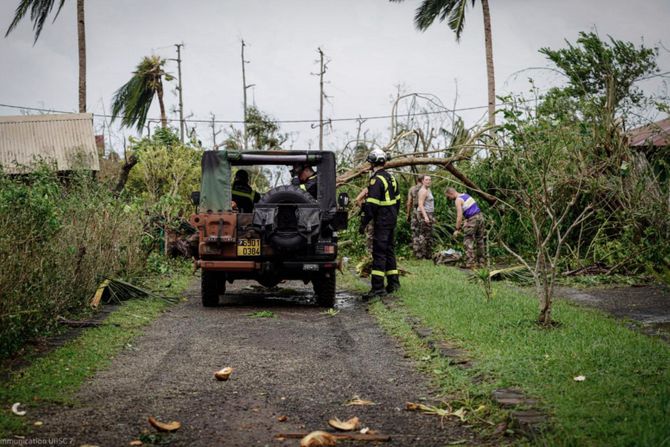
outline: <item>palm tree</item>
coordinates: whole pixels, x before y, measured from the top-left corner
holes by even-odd
[[[154,96],[158,96],[161,118],[161,124],[163,128],[167,128],[167,120],[163,98],[163,80],[170,81],[174,79],[171,75],[165,72],[163,67],[166,61],[158,56],[152,55],[143,59],[137,67],[129,81],[116,91],[113,99],[112,110],[112,121],[120,115],[122,116],[122,125],[128,127],[135,125],[139,132],[144,127]]]
[[[36,43],[42,31],[45,22],[52,11],[57,0],[20,0],[13,19],[5,34],[5,38],[13,31],[30,10],[30,19],[33,23],[33,29],[35,33],[34,43]],[[79,69],[79,85],[78,89],[79,97],[79,109],[80,113],[86,112],[86,51],[85,28],[84,0],[77,0],[76,6],[77,12],[78,47]],[[65,0],[58,0],[58,6],[55,14],[54,21],[55,21],[64,5]]]
[[[441,22],[447,21],[449,27],[455,32],[457,41],[459,41],[464,28],[465,16],[468,0],[423,0],[423,2],[416,11],[414,21],[417,29],[424,31],[430,27],[437,18]],[[489,126],[495,126],[495,87],[494,70],[489,0],[481,0],[483,12],[486,57],[488,88],[488,122]],[[476,0],[470,0],[474,8]],[[393,2],[400,2],[405,0],[389,0]]]

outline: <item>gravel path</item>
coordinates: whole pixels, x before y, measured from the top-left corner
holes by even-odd
[[[392,436],[388,446],[440,446],[457,441],[476,443],[472,433],[455,422],[404,410],[405,402],[431,397],[432,390],[424,377],[417,372],[415,366],[377,325],[356,298],[340,294],[338,315],[330,316],[310,303],[313,294],[301,283],[290,283],[281,291],[268,292],[244,282],[235,282],[220,307],[206,309],[200,306],[199,288],[194,286],[188,293],[188,301],[174,307],[146,329],[145,333],[116,357],[109,368],[100,372],[81,388],[75,407],[47,407],[37,416],[45,424],[34,433],[40,438],[72,438],[72,445],[124,446],[148,429],[147,417],[152,415],[163,421],[179,420],[183,426],[175,435],[162,438],[172,446],[298,446],[299,440],[274,440],[276,433],[326,429],[328,418],[358,416],[364,425]],[[212,373],[225,366],[236,368],[229,382],[217,382]],[[343,406],[344,402],[356,395],[376,402],[375,406]],[[259,311],[271,311],[275,318],[257,318],[249,315]],[[279,422],[279,416],[287,416],[286,422]]]

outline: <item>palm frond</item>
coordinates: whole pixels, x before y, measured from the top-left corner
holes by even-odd
[[[112,122],[121,115],[121,122],[124,127],[136,127],[139,132],[144,126],[155,95],[162,87],[162,78],[167,75],[162,68],[166,61],[157,56],[150,56],[144,58],[137,67],[130,80],[116,91],[112,103]]]
[[[461,40],[460,39],[461,35],[464,28],[466,11],[468,0],[457,0],[454,8],[450,12],[449,16],[448,25],[455,33],[457,42]]]
[[[15,11],[14,17],[7,30],[5,36],[6,37],[13,31],[21,20],[25,17],[30,9],[30,19],[33,24],[33,29],[35,33],[34,43],[36,43],[42,31],[45,22],[52,11],[57,0],[21,0]],[[59,0],[59,4],[53,20],[55,21],[64,5],[65,0]]]

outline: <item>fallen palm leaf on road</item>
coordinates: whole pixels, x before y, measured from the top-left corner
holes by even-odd
[[[458,410],[452,411],[451,407],[445,408],[441,408],[433,406],[418,403],[406,402],[406,410],[413,411],[419,411],[426,414],[432,415],[436,415],[442,417],[447,417],[451,416],[458,417],[461,421],[465,422],[465,417],[466,411],[464,407],[462,407]]]
[[[320,431],[308,433],[303,432],[289,433],[280,433],[274,436],[276,440],[290,439],[301,439],[301,440],[314,433],[325,433],[335,440],[367,442],[387,442],[391,441],[391,436],[383,434],[375,433],[362,434],[356,433],[332,433]],[[333,444],[311,444],[315,447],[321,445],[335,445]],[[303,447],[302,440],[301,442],[301,447]]]
[[[225,381],[229,378],[233,371],[233,368],[229,367],[226,367],[214,373],[216,379],[220,381]]]
[[[354,395],[353,398],[346,402],[345,403],[344,405],[349,406],[360,406],[375,405],[375,403],[369,400],[363,399],[361,399],[358,395]]]
[[[346,421],[342,421],[337,417],[329,420],[328,423],[330,426],[338,430],[345,431],[352,431],[357,429],[360,424],[358,417],[353,417]]]
[[[168,423],[164,423],[159,421],[152,416],[151,415],[148,419],[149,424],[151,425],[159,431],[164,432],[173,432],[177,430],[181,427],[181,423],[177,421],[172,421]]]
[[[314,431],[301,438],[300,447],[309,447],[332,446],[336,446],[336,438],[329,433],[321,431]]]

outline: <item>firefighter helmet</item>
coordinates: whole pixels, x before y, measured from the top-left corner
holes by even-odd
[[[373,165],[382,165],[386,162],[387,158],[385,152],[378,148],[374,148],[368,155],[366,161],[367,161]]]

